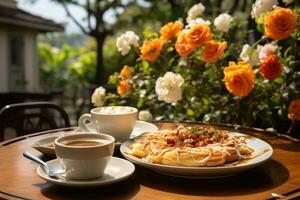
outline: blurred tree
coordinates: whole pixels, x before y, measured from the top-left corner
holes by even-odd
[[[112,14],[116,21],[119,13],[124,11],[128,7],[135,4],[135,0],[126,0],[128,1],[116,0],[113,1],[109,0],[88,0],[84,1],[76,0],[52,0],[63,6],[67,14],[72,20],[80,29],[83,33],[92,37],[95,38],[97,45],[96,50],[97,48],[97,64],[95,76],[95,81],[94,79],[95,84],[104,84],[106,80],[103,71],[104,66],[103,55],[103,49],[105,40],[108,35],[112,33],[113,29],[111,24],[104,20],[104,16],[108,13]],[[75,16],[76,15],[70,12],[69,6],[75,6],[85,10],[86,12],[86,17],[83,19],[87,22],[87,26],[83,25]]]

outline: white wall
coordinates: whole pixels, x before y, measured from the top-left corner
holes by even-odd
[[[7,92],[8,90],[8,76],[7,78],[8,73],[7,71],[8,59],[7,44],[8,46],[7,39],[7,33],[4,29],[0,28],[0,92]]]
[[[36,41],[37,33],[35,32],[26,32],[24,36],[24,43],[25,45],[24,50],[25,48],[24,57],[25,79],[27,83],[26,87],[27,91],[35,91],[39,89],[39,70],[37,64],[37,50]]]
[[[23,34],[24,34],[24,72],[24,76],[27,83],[26,88],[27,91],[36,91],[40,89],[39,84],[39,70],[37,64],[37,40],[36,42],[37,36],[37,32],[27,30],[25,31],[16,31]],[[8,35],[7,35],[9,31],[3,28],[0,28],[0,92],[10,92],[8,86],[9,82],[8,71],[8,61],[9,57],[8,53]]]

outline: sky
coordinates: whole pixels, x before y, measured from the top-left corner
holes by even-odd
[[[56,22],[65,24],[65,31],[68,33],[82,33],[79,28],[66,14],[64,8],[60,5],[50,0],[17,0],[19,8],[24,10],[32,14],[40,16],[49,19],[53,20]],[[86,24],[82,19],[87,16],[86,15],[86,11],[76,6],[69,6],[69,9],[73,16],[82,24],[86,25]],[[106,22],[110,23],[114,23],[116,19],[115,14],[115,13],[112,9],[108,9],[105,13],[103,17]],[[148,4],[142,0],[141,0],[137,3],[144,6],[147,6]],[[126,4],[127,0],[122,0],[122,2]],[[84,2],[86,0],[77,0],[80,2]],[[34,2],[36,3],[31,3]],[[93,19],[92,22],[93,24]]]
[[[32,4],[29,0],[17,0],[18,2],[18,7],[32,14],[38,15],[45,18],[53,20],[56,22],[61,23],[65,23],[65,31],[68,33],[80,33],[80,29],[73,23],[71,19],[68,18],[62,6],[59,5],[55,3],[50,0],[36,0],[36,2]],[[85,17],[85,11],[76,7],[70,7],[70,11],[77,14],[75,16],[80,22],[83,17]]]

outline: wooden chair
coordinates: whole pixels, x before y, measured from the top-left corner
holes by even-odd
[[[70,121],[68,115],[64,109],[54,103],[50,102],[32,102],[28,103],[23,103],[11,104],[4,107],[0,110],[0,141],[4,141],[4,135],[6,128],[10,128],[15,130],[17,136],[19,136],[41,131],[58,128],[65,127],[70,127]]]

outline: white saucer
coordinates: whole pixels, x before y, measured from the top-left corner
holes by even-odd
[[[55,156],[55,152],[53,143],[54,141],[58,136],[47,136],[49,137],[45,137],[37,141],[33,144],[33,148],[34,148],[43,153],[47,155],[54,156]],[[151,123],[142,121],[136,121],[135,127],[134,128],[130,136],[130,140],[131,139],[140,135],[145,132],[151,132],[159,130],[157,129],[159,128],[155,125]],[[80,132],[83,131],[79,128],[78,128],[72,132],[68,132],[64,133],[62,131],[62,134],[68,134]],[[96,133],[95,127],[91,123],[86,126],[89,126],[93,131],[94,129]],[[121,143],[117,141],[116,142],[116,146],[120,146]]]
[[[75,180],[63,178],[52,178],[47,175],[43,169],[39,166],[37,169],[37,174],[42,178],[52,183],[65,186],[76,187],[86,187],[103,186],[108,185],[119,182],[127,178],[131,175],[132,175],[135,170],[135,166],[130,162],[124,159],[113,157],[112,157],[108,163],[106,168],[104,172],[105,175],[102,178],[90,180]],[[61,168],[58,159],[48,161],[47,164],[53,167],[57,168]]]

